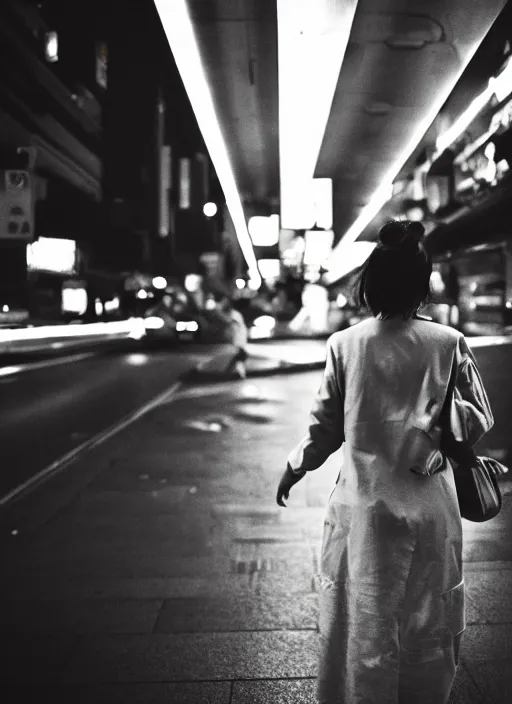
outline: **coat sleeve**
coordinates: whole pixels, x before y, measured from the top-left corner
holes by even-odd
[[[343,405],[344,397],[341,360],[332,343],[332,338],[328,339],[327,345],[326,364],[321,384],[314,401],[310,414],[310,421],[307,434],[288,456],[288,463],[293,472],[299,474],[303,472],[317,469],[326,461],[328,457],[340,447],[344,440],[344,410]]]
[[[455,439],[467,441],[472,447],[494,426],[494,420],[488,399],[476,361],[463,336],[460,337],[457,355],[457,378],[454,390],[451,421]]]

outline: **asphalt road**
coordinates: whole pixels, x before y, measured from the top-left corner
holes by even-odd
[[[123,418],[172,386],[179,376],[207,357],[208,348],[195,345],[172,351],[134,352],[96,355],[34,370],[0,376],[0,497],[79,445]]]

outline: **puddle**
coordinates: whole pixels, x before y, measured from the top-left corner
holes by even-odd
[[[204,432],[211,432],[216,433],[221,432],[222,428],[221,424],[216,422],[194,421],[190,421],[183,424],[185,428],[186,427]]]
[[[183,427],[198,430],[204,432],[219,433],[224,429],[230,427],[232,421],[226,416],[214,416],[199,420],[190,420],[183,423]]]

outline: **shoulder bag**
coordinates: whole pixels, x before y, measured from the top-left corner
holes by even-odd
[[[473,522],[484,522],[493,518],[501,511],[502,497],[497,476],[508,472],[507,468],[495,459],[484,456],[477,456],[470,444],[465,441],[457,441],[453,433],[450,418],[456,384],[457,374],[457,366],[454,362],[445,401],[440,418],[442,433],[441,450],[452,462],[460,513],[462,517]]]

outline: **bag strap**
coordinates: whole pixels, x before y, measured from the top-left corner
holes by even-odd
[[[459,465],[475,466],[477,463],[477,456],[470,444],[466,441],[457,441],[453,433],[451,426],[451,410],[458,374],[458,368],[455,354],[452,363],[451,371],[444,402],[439,417],[439,423],[442,431],[440,448],[442,452]],[[435,322],[430,319],[422,317],[416,314],[415,318],[429,322]]]
[[[451,409],[458,373],[455,356],[452,362],[450,376],[444,402],[439,418],[441,422],[441,427],[451,433],[451,428],[450,417]]]
[[[439,418],[442,432],[441,441],[441,449],[448,457],[452,459],[459,465],[463,464],[473,466],[477,463],[477,456],[470,444],[466,441],[458,441],[454,436],[451,425],[451,411],[458,373],[457,365],[455,355],[454,357],[450,376],[444,403]]]

